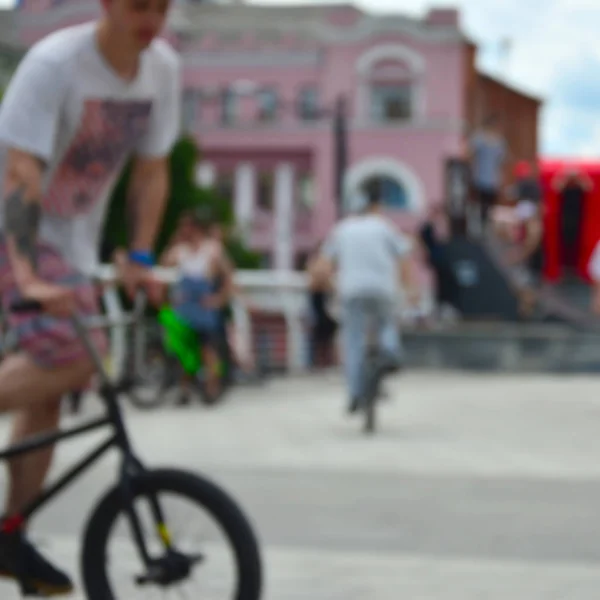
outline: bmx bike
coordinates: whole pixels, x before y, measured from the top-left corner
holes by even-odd
[[[61,441],[105,428],[111,430],[105,440],[46,489],[17,517],[11,518],[16,544],[21,525],[29,519],[85,472],[111,449],[116,449],[122,456],[116,484],[100,498],[85,526],[80,553],[80,567],[84,589],[88,600],[132,600],[137,592],[143,598],[150,598],[153,590],[165,597],[171,591],[180,593],[177,597],[208,597],[220,600],[260,600],[262,585],[262,568],[258,541],[251,524],[234,499],[205,477],[192,472],[171,468],[150,469],[145,466],[134,451],[118,400],[119,390],[107,374],[102,361],[87,332],[89,326],[75,314],[72,324],[94,363],[100,383],[99,391],[106,410],[104,415],[76,427],[37,436],[0,452],[0,459],[6,460],[33,452]],[[231,554],[234,571],[230,590],[222,590],[225,579],[221,571],[209,581],[207,571],[212,555],[219,557],[212,538],[200,548],[178,539],[165,510],[169,497],[189,503],[197,512],[197,517],[188,517],[182,528],[188,533],[202,512],[209,516],[225,538]],[[33,595],[40,591],[28,580],[16,556],[15,570],[22,595]],[[23,300],[13,303],[10,310],[21,313],[42,311],[38,302]],[[114,540],[118,550],[126,546],[129,552],[122,560],[109,561],[109,551]],[[111,575],[110,568],[116,565],[125,567],[132,572],[121,577]],[[198,584],[201,590],[188,596],[184,593],[190,583]],[[136,308],[131,322],[138,325],[144,312]],[[124,533],[119,535],[119,524],[124,526]]]

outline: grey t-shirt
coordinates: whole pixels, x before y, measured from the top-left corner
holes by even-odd
[[[162,157],[168,154],[180,131],[180,84],[178,55],[165,41],[156,40],[142,55],[137,76],[131,83],[121,79],[107,65],[97,49],[95,22],[56,31],[37,43],[24,57],[10,83],[0,107],[0,147],[19,149],[40,158],[47,166],[43,188],[40,238],[55,247],[66,261],[83,273],[91,273],[97,264],[100,238],[110,193],[127,159],[134,155],[145,157]],[[3,223],[0,209],[0,230]]]
[[[502,170],[507,153],[506,145],[502,138],[489,136],[482,133],[476,133],[471,140],[471,150],[473,155],[472,168],[472,180],[476,188],[486,190],[495,191],[499,189],[502,181]]]
[[[339,294],[342,299],[371,296],[393,299],[398,295],[398,259],[411,251],[411,243],[407,238],[396,230],[387,219],[378,215],[349,216],[335,227],[326,241],[323,250],[324,255],[335,261],[338,267],[337,284]]]

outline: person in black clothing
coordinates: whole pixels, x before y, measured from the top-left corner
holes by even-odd
[[[310,342],[313,367],[323,367],[332,366],[336,363],[335,338],[338,327],[337,321],[330,316],[328,309],[328,304],[333,291],[333,286],[330,271],[320,258],[320,245],[309,260],[307,266],[307,271],[309,278],[309,293],[311,321],[311,327]]]
[[[429,219],[425,222],[420,231],[420,239],[426,251],[427,261],[430,267],[434,271],[436,278],[436,299],[439,307],[449,306],[457,310],[459,309],[458,301],[459,286],[451,263],[446,254],[445,249],[447,238],[443,231],[443,225],[447,223],[447,215],[444,207],[438,204],[433,207]]]
[[[515,167],[515,182],[507,188],[506,199],[517,207],[517,214],[523,222],[524,236],[532,224],[531,220],[535,219],[535,227],[541,227],[542,221],[542,199],[543,193],[538,166],[526,161],[519,161]],[[526,260],[528,267],[538,278],[543,268],[543,252],[541,238]]]
[[[220,355],[227,368],[225,379],[227,383],[231,383],[235,377],[239,376],[245,379],[253,379],[260,375],[252,356],[242,352],[236,342],[237,336],[233,327],[233,301],[234,295],[240,300],[240,290],[236,288],[234,277],[235,266],[224,250],[225,258],[221,265],[221,270],[218,274],[215,281],[215,291],[226,291],[226,299],[219,311],[219,317],[218,334]],[[226,233],[221,223],[214,223],[212,230],[212,237],[224,246]]]
[[[563,266],[569,269],[576,269],[579,259],[583,217],[586,199],[588,194],[593,188],[593,183],[589,176],[575,168],[571,168],[562,173],[558,174],[552,182],[552,187],[560,195],[560,220],[561,242],[563,254]]]

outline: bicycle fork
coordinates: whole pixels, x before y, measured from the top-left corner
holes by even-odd
[[[155,559],[150,556],[141,521],[135,506],[136,492],[136,480],[143,478],[146,471],[140,460],[133,456],[128,456],[123,462],[120,484],[120,490],[131,530],[140,557],[146,567],[150,569]],[[151,491],[143,496],[149,501],[155,531],[162,543],[164,549],[167,553],[172,550],[172,542],[171,535],[166,524],[163,511],[160,505],[156,494]]]

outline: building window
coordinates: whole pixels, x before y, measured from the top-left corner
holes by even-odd
[[[272,212],[274,208],[274,176],[272,172],[263,172],[258,174],[257,179],[257,186],[256,205],[259,210],[265,212]]]
[[[374,120],[381,122],[388,122],[408,120],[412,117],[412,86],[410,83],[392,84],[386,84],[376,83],[371,86],[371,113]]]
[[[219,196],[228,201],[233,202],[234,198],[235,189],[234,178],[234,174],[231,172],[219,172],[216,179],[215,189]]]
[[[184,90],[182,102],[182,124],[184,131],[188,131],[194,128],[198,114],[199,93],[196,90],[189,88]]]
[[[271,122],[275,120],[277,116],[278,104],[278,98],[276,90],[271,88],[266,88],[261,90],[257,93],[258,113],[258,119],[262,122]]]
[[[309,173],[302,174],[298,174],[296,178],[296,203],[300,211],[306,213],[312,212],[316,204],[316,198],[314,181],[314,177]]]
[[[221,105],[221,113],[222,123],[225,125],[232,125],[236,123],[238,116],[238,96],[233,90],[226,90],[222,92]]]
[[[313,86],[309,86],[300,90],[298,98],[298,117],[304,121],[313,121],[319,118],[319,96],[317,87]]]
[[[383,205],[386,209],[400,211],[409,209],[409,200],[407,191],[404,185],[395,179],[388,176],[374,176],[369,178],[363,183],[361,191],[367,196],[373,193],[377,194],[381,199]]]

